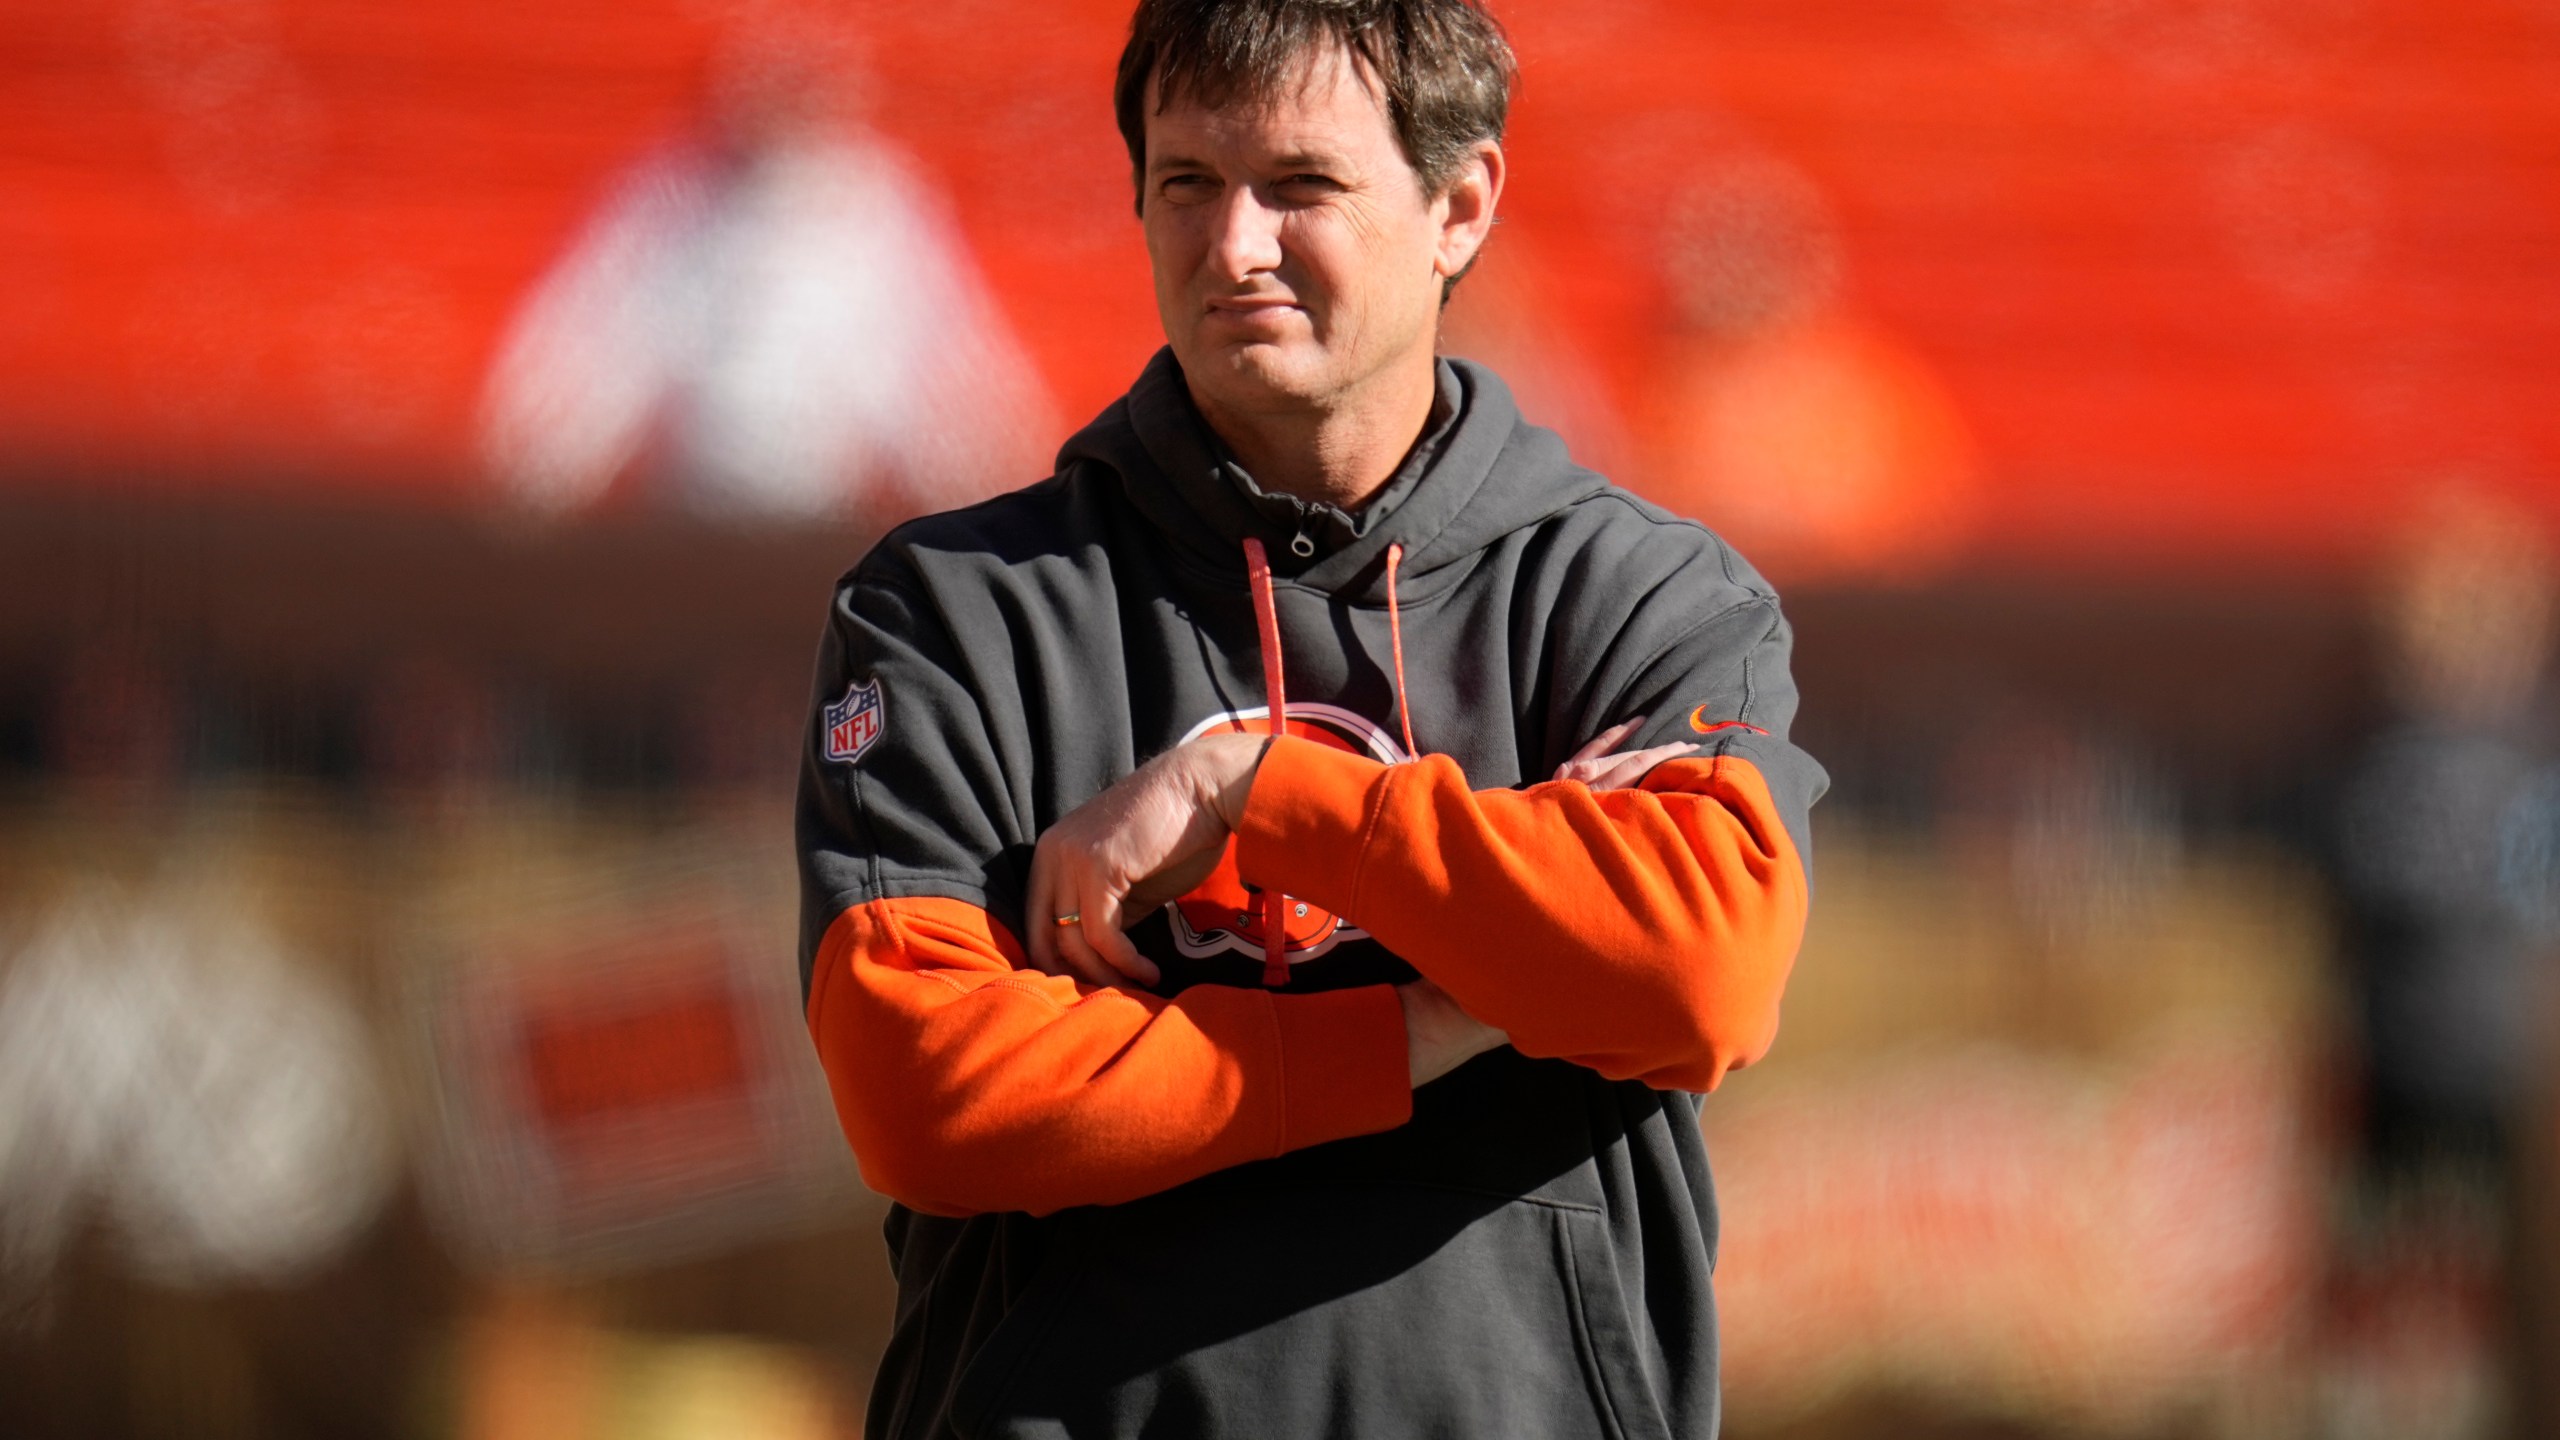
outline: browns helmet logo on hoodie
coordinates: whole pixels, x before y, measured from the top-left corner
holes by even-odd
[[[1266,953],[1261,890],[1242,881],[1236,861],[1236,840],[1230,835],[1216,868],[1200,885],[1165,907],[1175,947],[1187,958],[1206,958],[1229,952],[1261,959]],[[1352,711],[1333,705],[1290,702],[1285,733],[1339,750],[1393,764],[1409,758],[1386,730]],[[1324,955],[1341,942],[1368,938],[1366,932],[1304,898],[1292,898],[1284,915],[1287,960],[1292,965]],[[1220,713],[1202,721],[1181,738],[1185,742],[1218,729],[1251,734],[1272,733],[1267,706]]]

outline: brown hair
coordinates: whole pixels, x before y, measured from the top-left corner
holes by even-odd
[[[1144,196],[1146,94],[1150,78],[1156,80],[1158,109],[1178,94],[1210,106],[1267,97],[1293,77],[1293,66],[1305,55],[1347,45],[1383,94],[1390,125],[1428,195],[1437,197],[1453,181],[1476,141],[1501,139],[1517,63],[1499,25],[1476,0],[1139,0],[1117,71],[1113,97],[1118,124],[1129,152],[1141,210]]]

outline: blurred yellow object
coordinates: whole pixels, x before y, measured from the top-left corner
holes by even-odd
[[[457,1440],[825,1440],[849,1433],[843,1401],[820,1364],[793,1347],[732,1337],[635,1335],[613,1331],[595,1320],[591,1306],[572,1292],[518,1289],[499,1292],[466,1326],[461,1343]]]
[[[823,1440],[841,1433],[834,1396],[817,1367],[805,1357],[785,1347],[730,1338],[690,1337],[668,1340],[626,1339],[620,1342],[620,1383],[611,1440],[724,1440],[728,1437],[757,1437],[761,1440]]]

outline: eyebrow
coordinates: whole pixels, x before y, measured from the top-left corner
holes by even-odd
[[[1341,157],[1326,152],[1310,151],[1293,151],[1274,157],[1269,163],[1271,168],[1281,170],[1313,169],[1318,170],[1334,170],[1342,164]],[[1181,154],[1168,154],[1156,158],[1149,165],[1148,174],[1152,176],[1171,170],[1182,169],[1212,170],[1216,168],[1205,161]]]

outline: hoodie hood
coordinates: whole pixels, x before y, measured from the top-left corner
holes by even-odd
[[[1464,573],[1466,562],[1484,548],[1605,488],[1604,479],[1572,463],[1558,435],[1522,420],[1507,386],[1488,369],[1471,361],[1443,357],[1437,361],[1438,394],[1424,435],[1380,492],[1356,513],[1264,489],[1250,477],[1197,412],[1170,347],[1159,349],[1130,390],[1061,448],[1058,469],[1095,464],[1115,472],[1134,506],[1165,536],[1175,552],[1208,582],[1242,589],[1247,580],[1240,549],[1247,538],[1261,539],[1273,572],[1358,605],[1385,603],[1385,556],[1390,545],[1402,545],[1401,581],[1408,599],[1423,599]]]

